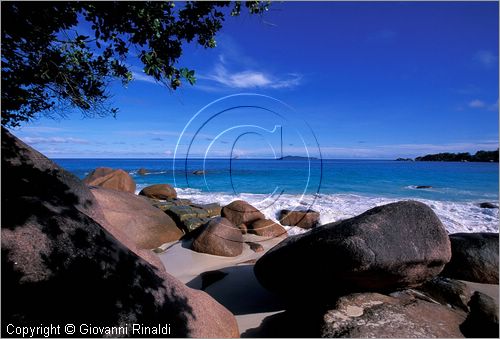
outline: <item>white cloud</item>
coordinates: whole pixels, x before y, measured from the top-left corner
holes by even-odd
[[[60,132],[64,130],[63,128],[54,127],[36,126],[23,126],[19,128],[20,131],[34,133],[45,133]]]
[[[39,144],[89,144],[89,141],[87,140],[77,138],[69,137],[22,137],[21,139],[28,144],[32,145]]]
[[[472,108],[482,108],[486,106],[485,102],[476,99],[470,102],[469,102],[468,106]]]
[[[206,76],[198,76],[201,79],[211,80],[227,87],[241,89],[264,88],[271,88],[275,89],[284,88],[291,88],[299,85],[302,78],[300,75],[292,73],[285,78],[280,78],[263,72],[251,70],[246,70],[235,72],[229,72],[224,65],[218,64],[213,72]]]
[[[499,106],[498,105],[498,98],[497,101],[495,103],[489,104],[486,102],[482,100],[476,99],[477,100],[473,100],[468,103],[468,106],[472,108],[485,108],[490,111],[497,111]]]
[[[132,72],[133,78],[136,81],[140,81],[150,83],[157,85],[162,85],[158,82],[152,77],[148,75],[143,72],[133,70]]]
[[[170,137],[179,138],[182,132],[182,128],[177,131],[167,130],[122,130],[112,132],[115,134],[122,135],[130,137],[150,137],[157,138]],[[211,134],[199,133],[195,136],[198,138],[212,138],[215,136]],[[185,137],[194,137],[196,134],[190,132],[186,132],[182,135]],[[159,141],[161,140],[156,140]]]
[[[486,50],[481,50],[476,53],[474,57],[475,60],[480,63],[484,66],[488,68],[497,64],[498,57],[491,52]]]

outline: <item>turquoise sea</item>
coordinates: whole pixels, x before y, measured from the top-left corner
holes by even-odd
[[[486,201],[498,204],[499,180],[499,163],[406,162],[379,160],[324,160],[225,159],[192,159],[186,160],[158,159],[54,159],[58,164],[83,179],[94,168],[103,166],[123,169],[132,175],[137,184],[137,191],[148,185],[159,183],[168,183],[176,186],[180,196],[203,202],[227,203],[237,198],[243,198],[251,202],[273,218],[279,209],[298,205],[319,210],[322,215],[322,222],[328,222],[358,214],[377,205],[403,199],[415,199],[425,202],[433,208],[450,231],[498,231],[498,209],[481,209],[478,204]],[[145,168],[150,172],[146,175],[137,175],[138,168]],[[205,170],[205,175],[193,175],[194,170]],[[422,184],[431,188],[417,189]]]

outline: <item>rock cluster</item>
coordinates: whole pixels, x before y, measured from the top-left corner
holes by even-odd
[[[223,207],[217,204],[198,204],[186,199],[179,199],[174,188],[167,184],[148,186],[135,196],[135,183],[128,173],[119,169],[97,168],[85,178],[83,182],[2,129],[2,170],[5,177],[2,198],[2,283],[7,291],[2,300],[3,320],[28,326],[44,324],[99,323],[108,326],[120,326],[132,323],[152,324],[166,321],[175,324],[172,335],[178,337],[236,337],[240,335],[234,315],[204,292],[191,289],[167,273],[158,257],[151,251],[166,243],[182,239],[184,246],[201,253],[234,258],[244,251],[264,252],[260,241],[276,236],[285,238],[255,262],[254,274],[262,286],[281,297],[291,307],[284,312],[269,317],[277,322],[263,321],[262,327],[270,326],[272,335],[283,335],[283,328],[301,321],[301,330],[287,335],[335,337],[498,337],[498,303],[487,295],[476,291],[470,282],[498,285],[498,233],[461,233],[448,235],[437,215],[425,204],[414,201],[402,201],[374,208],[358,216],[321,226],[319,213],[312,210],[281,210],[278,217],[280,224],[271,220],[249,203],[238,199]],[[227,274],[218,270],[202,273],[202,289],[206,289]],[[307,229],[306,233],[288,237],[285,225]]]
[[[324,299],[340,293],[366,291],[379,291],[416,286],[439,274],[451,257],[450,242],[443,225],[431,209],[424,204],[413,201],[404,201],[374,208],[354,218],[316,228],[304,234],[287,238],[265,254],[255,265],[255,274],[264,287],[281,294],[295,294],[295,286],[314,286],[313,292],[320,298]]]
[[[255,276],[265,288],[279,295],[290,303],[290,309],[283,313],[281,318],[301,319],[296,306],[306,304],[310,317],[306,327],[308,335],[324,337],[455,337],[474,336],[498,337],[498,303],[484,294],[474,293],[471,284],[454,279],[461,279],[483,283],[498,284],[498,234],[447,234],[440,220],[427,205],[414,201],[402,201],[374,208],[356,217],[317,227],[304,234],[288,237],[258,259],[254,267]],[[276,331],[271,324],[271,318],[265,325]],[[275,317],[278,325],[285,320]],[[298,294],[297,287],[305,287]]]
[[[98,201],[81,181],[13,136],[2,128],[2,173],[8,180],[2,181],[2,208],[2,285],[8,293],[2,294],[2,321],[23,326],[56,326],[71,323],[77,327],[83,323],[113,327],[139,323],[152,326],[159,323],[172,323],[172,337],[239,337],[239,332],[235,317],[225,308],[204,292],[191,289],[158,267],[153,266],[138,254],[146,252],[135,247],[125,233],[108,231],[102,224],[106,222]],[[2,336],[7,335],[3,327]]]

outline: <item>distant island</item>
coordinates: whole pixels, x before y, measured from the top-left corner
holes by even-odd
[[[280,157],[276,159],[279,160],[304,160],[308,159],[313,160],[317,160],[317,158],[313,157],[295,156],[283,156],[285,157]]]
[[[482,150],[478,151],[473,155],[467,152],[461,153],[446,153],[430,154],[423,156],[415,158],[414,161],[436,161],[457,162],[499,162],[499,151],[498,149],[495,151],[486,151]],[[411,158],[399,158],[395,161],[413,161]]]

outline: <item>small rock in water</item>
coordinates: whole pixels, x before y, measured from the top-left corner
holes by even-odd
[[[144,168],[140,168],[137,173],[140,175],[145,175],[149,173],[149,171],[148,170]]]
[[[483,202],[478,205],[482,208],[491,209],[498,208],[498,206],[492,203],[488,202]]]
[[[291,226],[297,226],[301,228],[308,229],[316,227],[319,223],[320,216],[319,212],[311,210],[302,211],[300,210],[288,210],[284,209],[286,210],[281,210],[279,220],[282,225]]]
[[[428,185],[420,185],[415,187],[417,188],[415,189],[425,189],[432,188],[432,186]]]

